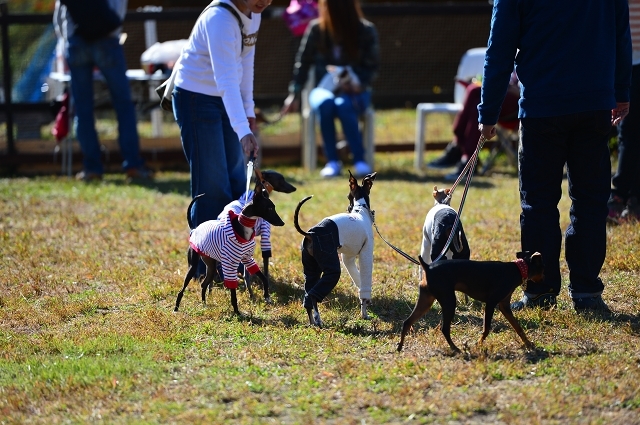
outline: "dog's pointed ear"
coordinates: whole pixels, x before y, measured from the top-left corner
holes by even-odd
[[[362,182],[362,186],[368,188],[366,189],[371,189],[372,186],[377,174],[378,173],[374,172],[369,174],[368,174],[363,178]]]
[[[350,191],[354,191],[358,186],[358,184],[357,180],[352,174],[350,170],[348,170],[349,172],[349,183]]]
[[[530,256],[531,262],[540,262],[540,264],[544,264],[542,256],[542,254],[538,252],[535,252]]]
[[[451,188],[445,188],[444,191],[445,195],[449,196],[449,195],[451,192]]]

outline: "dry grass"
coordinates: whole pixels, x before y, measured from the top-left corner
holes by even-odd
[[[437,327],[440,317],[437,307],[418,323],[401,354],[395,352],[400,325],[415,303],[417,269],[376,238],[372,321],[358,319],[358,300],[345,272],[323,310],[326,329],[308,328],[300,302],[303,284],[298,246],[300,238],[291,225],[295,204],[307,194],[316,196],[302,208],[301,226],[308,227],[327,214],[345,210],[347,180],[323,181],[296,168],[280,168],[299,188],[293,195],[273,195],[286,227],[274,229],[272,266],[274,305],[264,305],[258,290],[254,302],[241,290],[239,300],[242,317],[233,316],[226,291],[216,287],[206,308],[199,303],[196,283],[186,293],[179,314],[171,311],[185,272],[185,250],[188,231],[184,216],[189,199],[187,174],[161,173],[155,183],[144,186],[126,185],[120,175],[109,176],[103,184],[87,185],[56,177],[0,180],[0,423],[296,423],[358,424],[389,423],[640,424],[640,330],[638,288],[640,277],[640,224],[609,228],[609,248],[602,275],[606,285],[604,296],[614,315],[576,315],[564,288],[555,310],[521,312],[516,316],[539,349],[527,352],[504,318],[496,313],[493,331],[482,348],[475,345],[481,331],[482,310],[472,304],[459,306],[451,335],[464,352],[453,356]],[[444,185],[439,174],[414,175],[409,154],[377,155],[379,176],[373,188],[372,201],[381,234],[415,257],[419,248],[421,226],[429,206],[432,184]],[[511,260],[519,247],[517,179],[508,173],[476,178],[467,198],[463,218],[475,259]],[[569,221],[566,194],[561,203],[562,227]]]

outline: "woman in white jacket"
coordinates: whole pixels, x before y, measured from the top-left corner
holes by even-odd
[[[183,149],[191,171],[191,197],[204,193],[209,195],[200,199],[192,208],[192,221],[196,225],[208,220],[215,219],[228,203],[240,197],[245,188],[246,181],[245,156],[257,153],[258,143],[253,133],[256,128],[253,95],[255,45],[261,20],[261,13],[271,4],[271,0],[222,0],[211,4],[199,17],[178,64],[172,100],[175,119],[180,127]],[[196,274],[204,274],[203,266]]]

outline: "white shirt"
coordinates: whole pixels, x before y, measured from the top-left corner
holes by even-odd
[[[234,8],[242,20],[245,35],[243,39],[237,19],[230,11],[218,6],[209,8],[197,20],[192,33],[183,51],[181,60],[177,66],[175,86],[190,91],[207,95],[221,97],[233,128],[239,139],[251,133],[247,117],[255,117],[253,93],[255,46],[262,15],[253,13],[248,17],[238,10],[230,0],[221,0]]]

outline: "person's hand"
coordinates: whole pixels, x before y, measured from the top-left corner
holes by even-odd
[[[248,120],[250,129],[254,134],[257,133],[258,128],[257,127],[257,122],[255,117],[248,117]]]
[[[256,138],[253,133],[249,133],[243,137],[240,141],[244,153],[247,157],[256,156],[259,149],[258,143]]]
[[[486,140],[489,140],[494,137],[497,133],[495,126],[496,125],[488,125],[480,123],[478,127],[479,130]]]
[[[616,108],[611,110],[611,121],[613,125],[617,125],[628,115],[630,106],[629,102],[622,103],[618,102]]]
[[[297,112],[299,109],[300,103],[299,99],[296,98],[295,94],[291,93],[285,100],[283,106],[281,110],[281,114],[284,115],[291,112]]]

